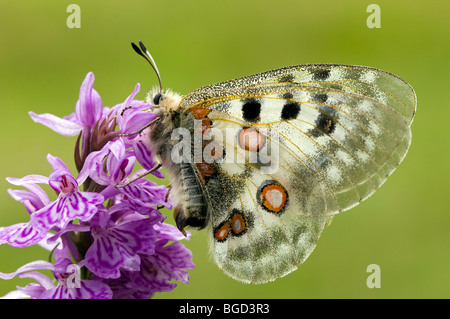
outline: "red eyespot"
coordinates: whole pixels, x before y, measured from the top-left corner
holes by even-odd
[[[251,151],[257,151],[264,146],[266,139],[266,137],[253,128],[243,128],[238,134],[238,140],[240,147],[246,150]]]
[[[244,215],[241,211],[237,209],[233,209],[229,217],[220,224],[214,230],[214,237],[216,241],[222,242],[227,240],[228,236],[237,237],[242,235],[246,233],[247,229],[247,221]]]
[[[202,132],[202,136],[203,136],[209,133],[210,127],[211,129],[212,122],[209,120],[202,120],[202,129],[201,127]]]
[[[278,183],[274,181],[270,181],[270,182],[263,185],[258,191],[258,199],[260,203],[264,209],[270,212],[277,213],[282,213],[287,204],[288,200],[288,196],[287,192],[283,186]]]
[[[245,232],[246,230],[246,226],[245,221],[242,214],[238,213],[234,213],[231,218],[230,221],[232,230],[234,235],[239,235]]]
[[[216,162],[223,158],[224,156],[224,150],[222,146],[219,142],[215,141],[210,141],[212,142],[207,143],[203,150],[203,158],[209,163]]]
[[[213,165],[203,162],[199,163],[196,163],[196,166],[200,175],[201,181],[204,185],[205,181],[205,177],[209,177],[213,175],[215,171]]]
[[[210,112],[211,110],[207,108],[200,108],[196,107],[198,108],[190,108],[189,111],[196,119],[201,120],[199,119],[204,119]]]
[[[230,228],[230,226],[229,222],[228,222],[223,223],[225,224],[219,225],[214,232],[214,238],[218,241],[225,241],[228,236]]]

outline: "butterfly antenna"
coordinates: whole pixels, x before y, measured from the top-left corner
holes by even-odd
[[[139,44],[140,48],[134,43],[132,42],[131,44],[134,50],[141,56],[147,60],[147,61],[151,66],[155,72],[158,78],[160,88],[160,92],[163,92],[163,90],[161,78],[160,74],[155,62],[151,55],[142,42],[143,41],[139,41]]]

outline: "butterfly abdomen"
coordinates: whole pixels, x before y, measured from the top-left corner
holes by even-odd
[[[180,196],[179,203],[175,209],[174,216],[177,226],[183,233],[186,226],[202,229],[206,226],[208,221],[207,206],[202,189],[194,172],[192,165],[187,163],[182,163],[175,166],[179,171],[178,176],[180,181],[180,185],[177,185]]]

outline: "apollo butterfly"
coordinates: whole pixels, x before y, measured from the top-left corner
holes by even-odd
[[[411,139],[411,126],[416,108],[416,96],[412,87],[399,77],[388,72],[369,67],[331,64],[314,64],[290,66],[200,88],[183,97],[168,90],[163,90],[158,70],[145,46],[140,42],[140,49],[133,43],[133,48],[149,62],[157,73],[160,86],[149,93],[146,100],[155,106],[150,110],[159,119],[149,124],[151,149],[161,164],[166,167],[172,182],[173,199],[176,204],[173,217],[182,233],[186,227],[208,230],[215,262],[227,275],[244,282],[262,283],[274,280],[291,272],[304,262],[315,247],[322,231],[333,215],[351,208],[370,196],[382,184],[406,155]],[[175,130],[187,131],[188,142],[172,138]]]

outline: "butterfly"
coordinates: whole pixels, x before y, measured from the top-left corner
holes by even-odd
[[[398,76],[375,68],[349,65],[325,64],[294,65],[203,87],[185,96],[163,89],[159,72],[148,50],[140,41],[140,49],[132,42],[133,48],[150,63],[158,76],[160,86],[147,94],[146,100],[155,106],[151,110],[157,118],[149,124],[151,149],[160,163],[167,169],[172,183],[172,197],[175,204],[174,218],[178,228],[184,233],[186,227],[208,230],[212,254],[216,263],[227,275],[242,282],[265,283],[286,275],[293,271],[306,260],[315,247],[322,231],[335,214],[350,209],[373,194],[384,182],[406,155],[411,141],[411,126],[416,108],[416,96],[412,87]]]

